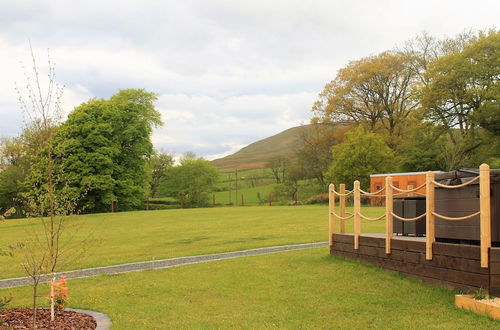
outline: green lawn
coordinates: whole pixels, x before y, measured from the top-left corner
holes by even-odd
[[[64,269],[76,269],[147,260],[231,251],[261,247],[299,243],[328,241],[327,206],[287,206],[235,207],[126,212],[110,214],[98,214],[75,217],[71,222],[79,230],[72,242],[91,233],[94,237],[87,252]],[[35,220],[18,219],[0,223],[0,245],[26,241],[32,234],[36,224]],[[24,275],[19,265],[23,255],[19,251],[15,258],[0,258],[0,278],[5,278]],[[384,232],[384,222],[363,222],[363,232]],[[365,207],[362,212],[368,216],[377,216],[383,212],[383,208]],[[348,224],[347,229],[352,231],[352,221]]]
[[[330,256],[326,247],[183,266],[169,269],[74,280],[68,282],[71,297],[70,307],[90,309],[104,312],[110,316],[116,329],[167,329],[171,328],[204,329],[261,329],[274,328],[297,329],[371,329],[491,329],[499,327],[499,322],[458,309],[453,306],[453,292],[433,286],[367,265]],[[14,295],[13,306],[29,306],[30,287],[0,291],[0,295]]]

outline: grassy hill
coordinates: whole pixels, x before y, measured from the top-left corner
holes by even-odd
[[[284,156],[288,158],[294,158],[297,146],[300,142],[300,136],[315,127],[312,125],[303,125],[288,129],[273,136],[255,142],[243,148],[234,154],[218,159],[211,161],[216,166],[223,172],[232,172],[237,169],[240,170],[261,168],[265,168],[268,161],[274,156]]]

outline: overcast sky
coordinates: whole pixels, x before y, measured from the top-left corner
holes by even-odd
[[[29,64],[29,39],[43,71],[48,47],[56,67],[57,81],[65,86],[63,105],[66,112],[90,98],[108,98],[122,88],[144,88],[159,94],[157,107],[166,125],[154,131],[153,141],[156,148],[180,154],[188,151],[212,159],[234,152],[248,144],[309,121],[313,102],[325,84],[334,78],[337,70],[353,60],[394,48],[425,30],[436,37],[453,36],[465,30],[498,27],[500,1],[417,0],[299,1],[248,0],[216,1],[205,0],[193,1],[106,1],[50,1],[0,0],[0,136],[15,136],[22,130],[22,118],[13,84],[24,84],[20,61]]]

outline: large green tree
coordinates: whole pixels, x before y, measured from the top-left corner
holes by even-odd
[[[449,143],[446,152],[450,157],[446,167],[450,169],[462,166],[475,166],[484,160],[478,158],[477,151],[482,144],[486,143],[484,134],[480,133],[479,127],[483,127],[494,134],[498,129],[498,124],[496,120],[498,117],[500,97],[500,32],[492,31],[486,33],[481,33],[475,38],[469,40],[467,46],[460,51],[456,51],[442,57],[431,63],[426,73],[426,79],[430,82],[421,89],[421,103],[426,112],[426,118],[434,123],[443,127],[447,130]]]
[[[79,206],[94,211],[108,210],[112,201],[117,201],[120,209],[133,209],[142,204],[149,190],[149,181],[150,177],[148,161],[153,152],[151,137],[153,127],[162,124],[160,114],[154,107],[154,102],[157,98],[155,94],[141,89],[127,89],[119,92],[108,100],[100,99],[93,99],[77,107],[69,115],[67,121],[62,124],[55,137],[58,154],[63,155],[59,169],[74,196],[83,196],[79,202]]]
[[[179,198],[184,206],[191,207],[204,207],[209,205],[210,195],[214,188],[218,180],[219,174],[218,169],[208,161],[202,158],[196,158],[188,157],[182,159],[180,166],[168,167],[160,186],[160,192],[163,196]]]
[[[333,162],[325,177],[331,182],[336,184],[345,183],[347,187],[352,187],[355,180],[359,180],[363,189],[369,189],[370,183],[370,174],[385,173],[392,172],[398,169],[393,151],[387,146],[381,137],[373,133],[367,132],[362,126],[358,126],[356,129],[346,134],[346,140],[332,149],[333,157]]]

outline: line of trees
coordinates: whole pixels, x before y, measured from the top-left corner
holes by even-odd
[[[121,210],[142,209],[147,198],[170,196],[185,200],[185,207],[204,206],[208,204],[207,192],[212,190],[217,177],[215,168],[208,162],[187,153],[179,166],[174,166],[174,156],[168,153],[155,151],[151,141],[151,136],[153,128],[162,124],[160,113],[153,106],[158,96],[142,89],[128,89],[120,91],[108,99],[92,99],[76,107],[68,116],[66,121],[59,123],[49,119],[42,122],[38,120],[31,121],[19,136],[11,138],[2,138],[0,142],[0,209],[5,210],[11,207],[27,212],[27,201],[41,195],[46,186],[47,165],[53,167],[55,190],[67,200],[73,200],[76,210],[91,212],[109,211],[111,203],[118,202]]]
[[[464,33],[452,38],[439,40],[425,33],[407,42],[404,47],[353,61],[339,71],[334,79],[324,87],[312,109],[314,114],[313,122],[337,129],[355,130],[336,140],[342,142],[328,153],[332,158],[324,162],[316,161],[307,168],[312,173],[320,173],[330,182],[352,184],[353,178],[360,178],[366,189],[370,173],[393,171],[451,170],[462,167],[476,167],[484,161],[495,167],[500,167],[500,109],[499,105],[500,89],[500,33],[494,29],[477,33]],[[330,148],[337,143],[325,143]],[[305,141],[303,148],[309,146],[310,142]],[[314,149],[322,144],[313,144]]]

